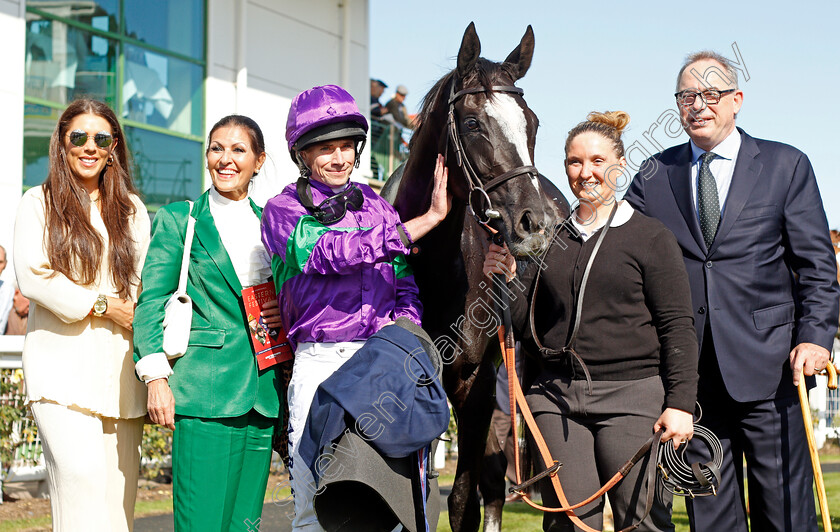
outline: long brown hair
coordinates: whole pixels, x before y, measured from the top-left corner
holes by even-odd
[[[107,104],[89,99],[80,99],[71,103],[62,114],[51,138],[49,152],[49,172],[43,186],[46,203],[46,250],[52,269],[81,285],[92,285],[96,280],[103,256],[103,242],[90,220],[90,198],[66,163],[65,140],[70,122],[80,114],[92,114],[104,119],[109,123],[116,143],[111,150],[111,158],[99,178],[100,205],[102,217],[108,232],[108,253],[111,278],[119,296],[128,300],[131,288],[140,280],[135,268],[138,251],[130,233],[130,222],[136,210],[131,198],[136,192],[130,172],[129,153],[122,130],[115,114]]]

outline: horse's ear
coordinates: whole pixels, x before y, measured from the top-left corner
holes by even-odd
[[[520,43],[508,56],[504,62],[512,66],[511,70],[517,80],[523,78],[531,65],[534,49],[534,34],[531,25],[529,25]]]
[[[471,22],[465,31],[457,59],[457,68],[458,76],[462,79],[473,69],[480,55],[481,47],[480,42],[475,27],[474,22]]]

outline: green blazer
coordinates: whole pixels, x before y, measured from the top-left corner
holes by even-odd
[[[194,202],[192,214],[195,219],[195,235],[191,249],[187,291],[193,302],[193,315],[189,346],[184,356],[171,362],[174,373],[168,380],[176,401],[176,414],[207,418],[235,417],[248,413],[252,408],[268,418],[277,418],[280,410],[281,382],[276,366],[260,372],[252,347],[241,294],[242,287],[215,225],[209,206],[209,192],[205,192]],[[152,237],[142,274],[142,289],[134,318],[134,360],[162,351],[164,305],[178,285],[188,213],[188,203],[178,202],[163,207],[157,212],[152,227]],[[260,217],[262,210],[250,201],[255,216]]]

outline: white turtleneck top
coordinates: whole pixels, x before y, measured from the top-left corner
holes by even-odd
[[[266,282],[271,276],[271,269],[270,258],[261,240],[260,221],[252,209],[250,201],[247,197],[243,200],[235,201],[225,198],[212,186],[209,195],[209,203],[210,211],[221,239],[243,288]]]

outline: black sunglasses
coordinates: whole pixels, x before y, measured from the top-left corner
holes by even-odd
[[[341,220],[345,215],[348,209],[356,211],[362,207],[364,199],[363,192],[357,187],[351,184],[343,191],[322,201],[314,210],[313,215],[319,222],[325,225],[331,225]]]
[[[88,133],[80,129],[77,129],[70,132],[69,137],[70,142],[75,146],[80,147],[84,146],[88,140]],[[95,144],[100,148],[106,148],[111,145],[113,141],[113,136],[110,134],[103,131],[95,134],[93,138]]]

